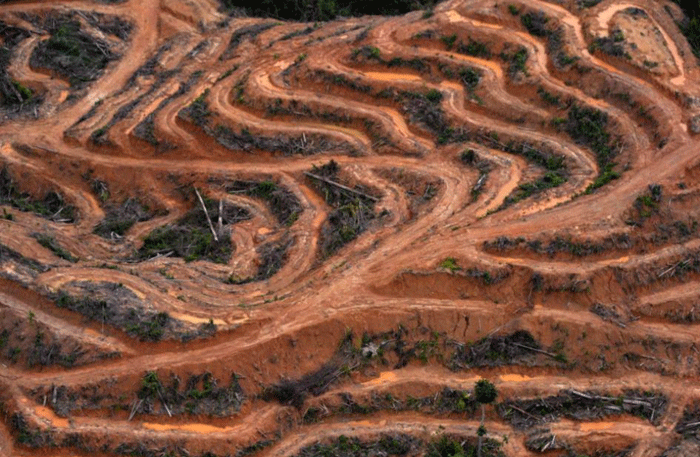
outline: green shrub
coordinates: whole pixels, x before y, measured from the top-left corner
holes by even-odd
[[[440,265],[441,268],[447,269],[453,272],[460,270],[462,269],[458,265],[456,259],[452,257],[448,257],[441,262]]]
[[[441,40],[445,45],[448,51],[452,48],[455,43],[457,39],[457,35],[456,34],[452,34],[452,35],[447,36],[443,36],[442,35]]]

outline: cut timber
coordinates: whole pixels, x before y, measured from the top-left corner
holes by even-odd
[[[319,180],[328,184],[334,186],[338,188],[355,194],[367,199],[377,202],[379,201],[377,198],[372,196],[356,190],[343,185],[328,179],[318,175],[313,174],[308,172],[304,172],[305,175],[314,179]]]
[[[210,217],[205,204],[201,195],[195,187],[195,192],[200,202],[206,217],[209,226],[214,238],[216,242],[219,242],[219,240],[216,232],[214,228]]]

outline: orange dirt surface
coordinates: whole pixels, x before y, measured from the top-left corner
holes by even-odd
[[[366,16],[313,24],[228,16],[214,0],[34,1],[0,2],[0,41],[9,45],[6,26],[27,31],[11,51],[6,71],[13,90],[30,89],[32,97],[0,112],[0,456],[297,456],[311,445],[349,437],[372,441],[381,435],[475,437],[481,420],[504,456],[695,456],[700,448],[700,146],[700,74],[696,58],[675,23],[679,13],[672,1],[603,1],[587,8],[575,1],[515,0],[511,2],[446,0],[429,14],[419,11],[396,17]],[[67,14],[113,58],[81,84],[35,62],[31,57],[53,34],[50,21]],[[147,250],[150,238],[194,219],[202,233],[183,247],[230,245],[222,259],[182,253],[168,246]],[[493,381],[499,395],[482,416],[471,390],[480,378]],[[126,227],[99,232],[105,220],[126,215],[137,211]],[[116,17],[130,30],[123,36],[104,25]],[[525,24],[538,14],[546,33],[536,33]],[[54,195],[59,203],[48,212],[37,209]],[[575,110],[588,112],[587,124],[576,126]],[[622,54],[606,51],[610,41]]]

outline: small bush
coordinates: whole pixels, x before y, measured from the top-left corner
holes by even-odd
[[[534,12],[525,14],[521,16],[521,22],[530,34],[540,37],[547,37],[551,32],[547,29],[546,24],[548,23],[549,19],[542,10],[537,12]]]

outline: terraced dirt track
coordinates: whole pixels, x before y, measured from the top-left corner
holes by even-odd
[[[495,403],[485,407],[486,438],[506,455],[688,456],[699,454],[700,402],[698,336],[700,281],[700,140],[700,86],[697,60],[675,23],[683,13],[671,2],[605,0],[593,6],[536,0],[509,3],[455,0],[397,17],[366,16],[313,24],[228,16],[213,0],[27,1],[0,4],[3,44],[18,32],[6,70],[22,102],[3,107],[0,129],[0,204],[0,359],[0,456],[215,455],[295,456],[342,436],[375,443],[382,436],[475,440],[481,417],[471,392],[477,379],[491,380],[499,392]],[[77,23],[108,61],[81,81],[35,59],[42,45],[71,33],[65,21]],[[191,232],[196,224],[199,238],[176,238],[177,226]]]

